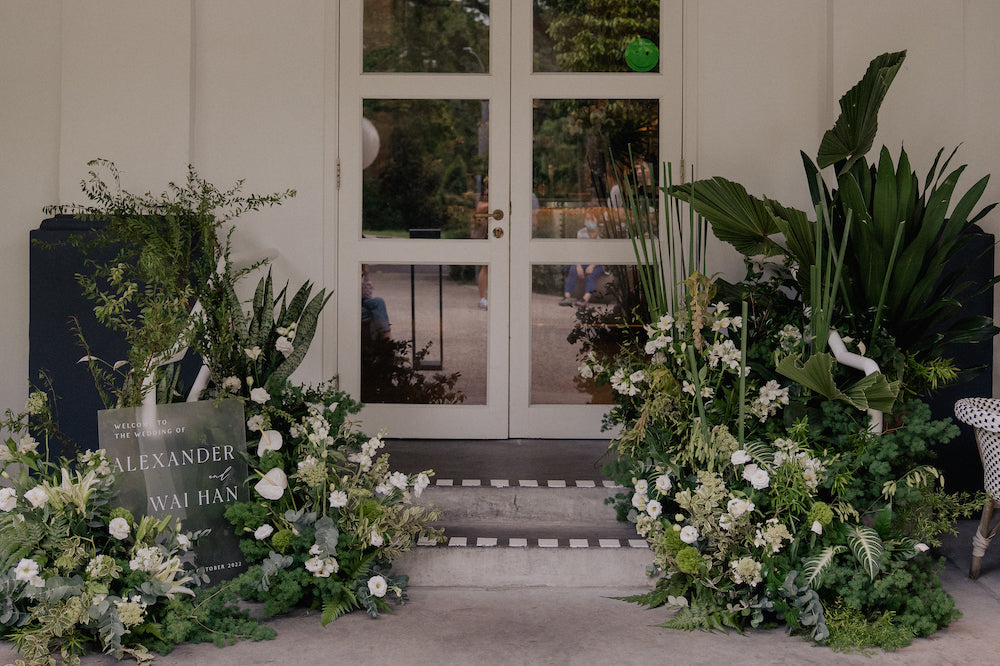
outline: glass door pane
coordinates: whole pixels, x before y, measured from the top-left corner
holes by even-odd
[[[533,59],[533,72],[602,72],[659,71],[658,55],[660,27],[660,0],[622,0],[618,2],[603,0],[534,0],[533,31],[534,40]]]
[[[364,0],[364,23],[363,72],[393,72],[478,73],[487,72],[490,58],[489,32],[490,20],[490,0],[426,0],[415,2],[411,0]]]

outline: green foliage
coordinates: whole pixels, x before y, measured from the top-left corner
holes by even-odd
[[[964,166],[947,173],[951,155],[938,168],[943,150],[939,152],[925,180],[923,191],[903,149],[896,166],[884,147],[877,165],[869,166],[864,158],[876,134],[878,109],[906,53],[902,52],[881,55],[872,61],[863,79],[841,99],[841,114],[820,145],[817,167],[804,153],[802,157],[814,207],[830,213],[811,223],[805,214],[766,198],[754,197],[738,184],[719,177],[674,187],[670,193],[684,200],[711,222],[716,235],[747,255],[783,256],[799,265],[799,290],[807,304],[812,305],[812,269],[820,259],[808,239],[818,237],[821,218],[832,224],[831,240],[851,230],[851,248],[843,260],[843,312],[852,318],[839,321],[872,344],[885,333],[918,364],[928,364],[938,358],[947,343],[988,341],[1000,330],[987,318],[962,315],[962,302],[996,283],[996,278],[981,286],[964,279],[966,266],[949,267],[949,261],[975,237],[974,224],[994,208],[994,204],[974,212],[988,182],[988,175],[977,182],[953,204],[952,199]],[[835,165],[836,189],[829,191],[818,170]],[[932,381],[945,380],[949,374],[933,373]]]
[[[866,576],[859,576],[856,567],[849,565],[835,565],[830,568],[819,591],[821,597],[828,601],[839,599],[845,606],[868,616],[877,617],[889,611],[895,614],[893,624],[910,631],[916,636],[927,637],[962,615],[955,607],[954,601],[941,586],[939,575],[945,564],[943,557],[936,562],[927,556],[919,556],[909,560],[891,558],[887,552],[881,559],[881,573],[874,582]]]
[[[826,621],[830,634],[826,644],[832,649],[840,652],[865,651],[869,648],[878,648],[884,650],[894,650],[909,645],[914,637],[913,632],[906,628],[898,626],[895,622],[895,612],[885,611],[869,617],[857,610],[838,602],[830,605],[826,609]]]
[[[201,177],[190,165],[185,183],[170,183],[162,194],[136,194],[122,189],[117,165],[107,160],[92,160],[89,177],[81,182],[82,191],[91,203],[84,205],[50,206],[45,209],[47,214],[70,214],[96,225],[94,235],[76,237],[69,241],[89,255],[98,250],[113,253],[107,261],[88,260],[89,273],[77,276],[86,296],[93,301],[97,320],[124,337],[129,349],[127,360],[102,362],[87,352],[86,358],[106,406],[137,406],[162,377],[160,366],[175,360],[175,355],[193,342],[190,309],[214,276],[222,253],[216,233],[239,214],[278,204],[296,193],[292,190],[264,196],[241,194],[242,180],[229,190],[221,190]],[[160,402],[171,402],[176,396],[158,395]],[[111,183],[99,173],[98,168],[108,172]],[[79,332],[82,345],[86,348],[85,332]]]
[[[635,0],[625,3],[602,0],[537,0],[536,4],[535,45],[535,71],[592,72],[629,72],[624,56],[627,45],[637,38],[646,38],[656,41],[659,34],[659,3],[655,0]]]

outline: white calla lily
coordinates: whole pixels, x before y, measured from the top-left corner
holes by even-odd
[[[273,468],[265,474],[255,486],[256,492],[266,499],[271,500],[276,500],[282,497],[288,485],[286,476],[283,470],[279,468]]]

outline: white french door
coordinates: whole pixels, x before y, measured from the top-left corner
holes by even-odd
[[[336,362],[342,387],[366,403],[362,416],[368,430],[384,426],[392,437],[420,438],[597,437],[611,396],[578,374],[583,344],[607,345],[615,314],[627,305],[625,268],[634,261],[631,244],[614,225],[616,197],[609,151],[620,159],[634,137],[637,161],[655,166],[680,154],[681,1],[659,2],[659,60],[650,71],[563,72],[538,21],[546,3],[526,0],[491,0],[487,12],[472,11],[488,3],[452,2],[459,16],[431,16],[449,3],[427,3],[425,15],[420,3],[361,0],[340,3],[337,98],[339,157]],[[422,33],[430,47],[407,41]]]

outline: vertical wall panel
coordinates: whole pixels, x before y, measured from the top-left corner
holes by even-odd
[[[203,176],[222,187],[245,178],[244,193],[268,193],[296,188],[298,195],[282,205],[238,218],[234,244],[237,250],[255,256],[274,251],[273,275],[277,286],[289,280],[294,291],[305,279],[323,287],[324,233],[334,233],[324,225],[324,186],[329,173],[325,167],[324,100],[325,89],[324,34],[325,3],[321,0],[297,0],[278,3],[267,0],[240,2],[210,0],[197,2],[195,7],[194,120],[193,162]],[[322,330],[295,379],[313,382],[322,379],[321,362]]]
[[[162,192],[169,181],[183,177],[189,159],[190,129],[191,0],[159,0],[155,2],[134,2],[130,0],[67,0],[63,3],[61,29],[51,34],[62,43],[62,67],[60,159],[60,195],[64,203],[81,200],[79,181],[86,175],[86,162],[98,157],[114,160],[126,175],[126,190]]]
[[[0,319],[0,378],[0,409],[23,409],[28,378],[28,232],[42,221],[42,207],[58,200],[59,94],[60,45],[58,41],[59,3],[55,0],[6,0],[0,4],[0,158],[0,282],[3,286],[3,315]]]
[[[767,196],[802,209],[810,204],[799,153],[801,149],[814,156],[822,133],[832,122],[826,94],[826,3],[820,0],[784,0],[765,3],[748,3],[737,0],[709,0],[687,5],[697,11],[695,89],[686,92],[697,96],[693,153],[688,150],[687,161],[695,166],[698,177],[723,176],[744,184],[752,194]],[[719,255],[713,267],[726,271],[728,278],[742,278],[743,266],[738,256],[733,252]]]

